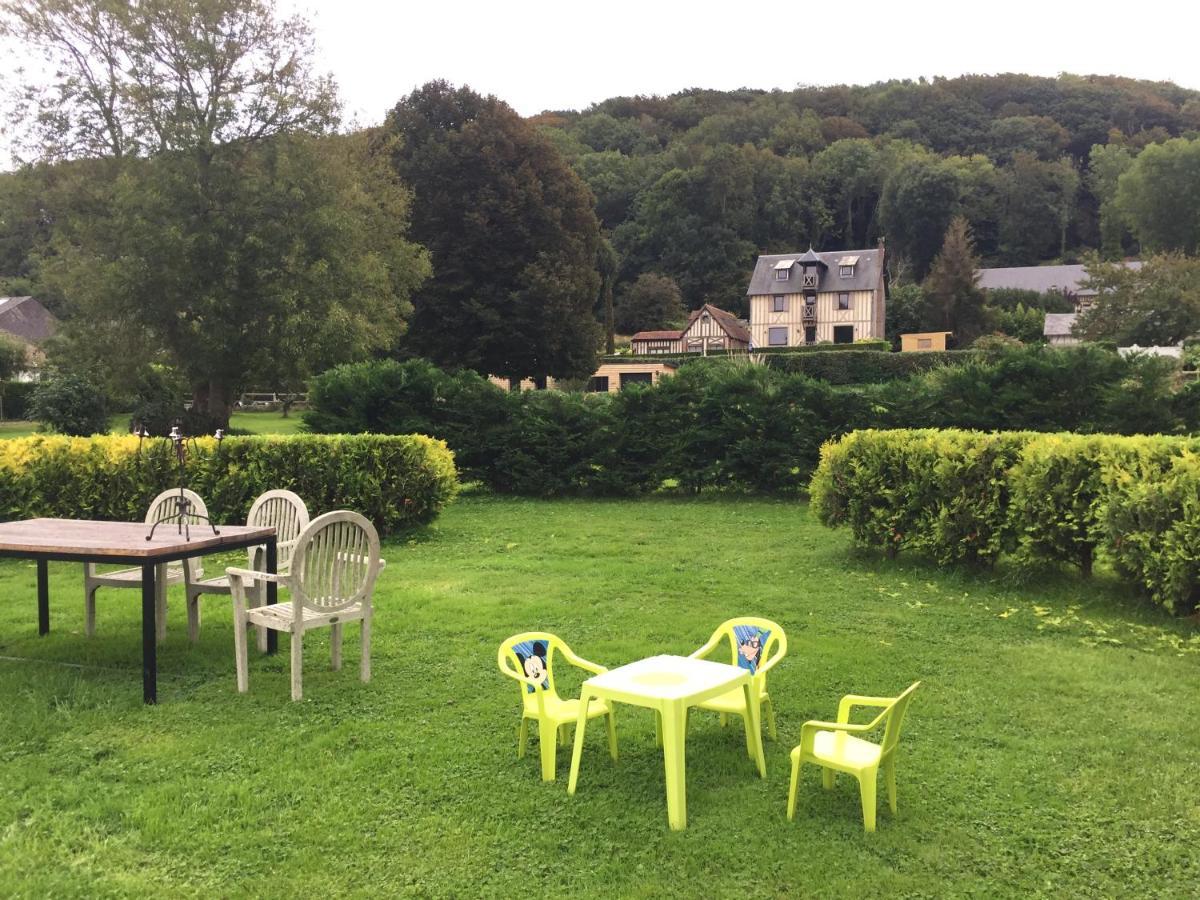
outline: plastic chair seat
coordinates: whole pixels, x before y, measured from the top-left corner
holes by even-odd
[[[580,706],[580,700],[576,698],[565,699],[547,693],[543,699],[545,715],[557,724],[573,723],[577,722]],[[593,701],[589,704],[588,719],[608,714],[609,708],[607,701],[598,699]],[[525,717],[538,719],[537,702],[533,695],[527,695],[524,712]]]
[[[742,715],[745,711],[745,695],[741,689],[734,689],[696,705],[697,708],[728,714]],[[764,699],[765,695],[760,695],[760,699]]]
[[[866,770],[879,765],[882,753],[881,745],[844,733],[820,730],[814,734],[812,756],[823,765],[849,772]],[[797,748],[792,751],[793,756],[798,756],[801,750]]]

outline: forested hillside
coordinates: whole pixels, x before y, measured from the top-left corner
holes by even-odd
[[[1054,259],[1074,261],[1093,249],[1112,259],[1141,250],[1127,214],[1117,201],[1117,181],[1146,147],[1200,131],[1200,93],[1169,84],[1110,77],[1064,75],[1053,79],[1011,74],[856,86],[802,87],[792,91],[687,91],[667,97],[617,97],[584,110],[542,113],[533,120],[551,138],[595,193],[599,216],[620,258],[619,282],[628,283],[645,271],[674,277],[689,308],[708,301],[739,310],[754,254],[815,246],[826,249],[872,246],[883,236],[891,252],[893,277],[920,279],[927,273],[953,216],[966,215],[985,265],[1031,265]]]

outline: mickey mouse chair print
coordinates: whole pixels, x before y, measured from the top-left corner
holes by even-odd
[[[579,711],[579,699],[560,699],[555,688],[553,665],[555,652],[559,653],[569,664],[594,674],[606,673],[606,668],[583,659],[571,651],[567,644],[555,635],[543,632],[528,632],[509,637],[498,649],[497,661],[501,672],[518,682],[521,691],[522,713],[519,734],[518,758],[524,758],[527,743],[529,719],[537,721],[542,781],[555,780],[557,742],[565,746],[569,727],[577,722]],[[613,712],[608,702],[596,699],[589,704],[588,719],[606,715],[610,755],[617,760],[617,741]]]
[[[728,640],[732,664],[749,671],[752,677],[752,698],[758,706],[756,712],[758,720],[762,721],[762,706],[766,707],[769,738],[778,739],[773,704],[767,689],[767,673],[787,654],[787,638],[782,628],[775,622],[763,618],[741,617],[728,620],[719,626],[706,644],[691,654],[691,658],[706,658],[716,651],[723,640]],[[698,708],[719,712],[722,727],[726,725],[730,714],[745,715],[744,693],[739,687],[700,704]]]

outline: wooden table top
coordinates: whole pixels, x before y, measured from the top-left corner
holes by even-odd
[[[191,540],[185,540],[175,523],[162,523],[156,530],[152,541],[146,540],[151,528],[142,522],[135,523],[45,518],[0,523],[0,552],[40,554],[74,554],[99,557],[109,556],[125,558],[133,557],[151,559],[195,554],[199,551],[214,551],[228,544],[243,546],[275,536],[275,528],[225,525],[218,525],[219,535],[204,523],[190,525]]]

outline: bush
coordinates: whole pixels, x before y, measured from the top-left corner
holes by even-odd
[[[366,514],[384,535],[431,522],[458,489],[453,457],[443,442],[420,436],[309,436],[229,438],[219,446],[209,437],[190,443],[186,482],[204,498],[215,521],[244,522],[254,498],[268,489],[292,489],[304,499],[313,515],[345,507]],[[151,498],[178,483],[170,443],[159,439],[139,443],[132,435],[83,438],[39,436],[0,442],[0,521],[38,516],[140,521]]]
[[[770,355],[764,358],[766,365],[777,370],[804,375],[838,385],[881,383],[906,378],[946,366],[963,364],[977,357],[973,351],[935,351],[912,353],[885,353],[856,350],[850,352],[782,355]]]
[[[6,381],[8,382],[0,382],[0,404],[3,408],[3,414],[2,418],[14,420],[25,420],[30,414],[31,401],[33,393],[37,386],[35,382]]]
[[[1179,613],[1194,608],[1200,565],[1200,441],[1186,438],[914,430],[856,432],[825,447],[811,485],[813,508],[821,522],[831,527],[849,526],[857,543],[885,550],[889,556],[909,547],[940,562],[993,561],[1003,553],[1014,551],[1018,560],[1072,563],[1088,574],[1097,555],[1108,554],[1117,569],[1157,602]]]
[[[106,433],[108,429],[108,418],[105,396],[99,387],[82,375],[70,373],[60,373],[39,382],[34,390],[29,411],[33,418],[50,430],[66,435],[81,436]]]

